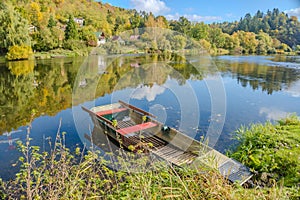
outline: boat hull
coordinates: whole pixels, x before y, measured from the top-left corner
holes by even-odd
[[[205,165],[209,167],[218,169],[222,175],[232,182],[238,181],[241,185],[251,178],[252,174],[248,168],[234,159],[231,159],[205,144],[193,139],[173,128],[168,127],[154,119],[155,117],[147,112],[133,106],[120,101],[119,103],[95,107],[91,109],[84,108],[91,116],[95,125],[104,130],[102,131],[121,146],[134,151],[143,150],[138,152],[150,153],[176,166],[191,166],[194,168]]]

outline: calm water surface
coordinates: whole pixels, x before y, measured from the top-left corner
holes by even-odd
[[[193,56],[150,56],[133,55],[113,57],[93,56],[87,58],[57,59],[38,61],[25,61],[5,63],[0,63],[0,89],[2,94],[0,98],[1,119],[0,124],[0,177],[4,179],[10,179],[19,168],[11,166],[17,162],[20,155],[15,144],[17,140],[25,141],[27,127],[31,124],[31,131],[32,145],[38,145],[45,150],[49,149],[48,140],[55,137],[61,120],[60,132],[67,132],[66,139],[66,144],[70,149],[90,143],[84,135],[92,133],[93,125],[88,115],[81,110],[80,106],[89,107],[115,102],[121,99],[153,113],[158,116],[158,120],[170,126],[174,127],[199,140],[203,136],[209,136],[215,149],[223,152],[238,143],[230,138],[232,133],[240,126],[258,122],[274,121],[293,113],[300,115],[300,57],[242,56],[199,57]]]

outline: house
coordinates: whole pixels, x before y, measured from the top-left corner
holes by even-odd
[[[119,36],[113,36],[112,39],[113,42],[119,42],[121,44],[125,44],[125,41]]]
[[[60,30],[65,31],[67,26],[68,25],[62,24],[59,25]]]
[[[29,29],[29,34],[35,33],[37,31],[37,27],[33,25],[29,25],[28,31]]]
[[[82,18],[74,18],[74,20],[78,25],[82,27],[84,24],[84,19]]]
[[[106,43],[106,40],[104,32],[97,32],[95,33],[97,40],[97,46],[101,46],[99,45],[104,44]]]
[[[85,78],[79,82],[79,87],[85,87],[87,84],[87,80]]]
[[[140,64],[138,63],[131,63],[130,66],[134,68],[136,68],[140,67]]]
[[[140,35],[131,35],[130,38],[130,40],[139,40],[140,39]]]

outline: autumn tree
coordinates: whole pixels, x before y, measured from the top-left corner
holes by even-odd
[[[30,39],[28,27],[28,21],[22,17],[21,16],[18,12],[14,10],[12,6],[5,4],[1,4],[3,5],[0,5],[1,8],[0,13],[0,49],[2,52],[7,52],[10,47],[15,46],[30,46]]]
[[[149,16],[148,16],[146,21],[145,22],[145,27],[156,27],[156,23],[154,15],[151,13],[150,12]]]
[[[281,12],[276,8],[272,10],[268,10],[266,14],[260,11],[258,11],[253,17],[249,13],[245,15],[245,17],[240,19],[240,21],[234,22],[227,22],[216,24],[221,28],[224,33],[232,34],[237,31],[252,32],[258,35],[261,30],[269,35],[273,38],[275,38],[282,42],[287,44],[291,47],[295,47],[296,45],[300,43],[300,23],[297,17],[293,16],[289,17],[285,12]]]
[[[225,42],[225,38],[224,34],[221,29],[216,27],[213,27],[209,29],[208,33],[209,33],[208,37],[208,41],[213,45],[218,48],[222,48],[224,46]]]
[[[273,46],[273,40],[268,34],[263,32],[264,31],[260,31],[258,35],[256,37],[258,41],[256,49],[256,53],[259,54],[275,53],[275,48]]]
[[[168,23],[167,19],[163,16],[158,16],[158,18],[157,16],[155,20],[156,22],[156,27],[163,28],[168,28]]]
[[[40,22],[42,21],[43,17],[43,15],[41,11],[40,4],[37,2],[31,2],[29,8],[30,23],[35,26],[38,27],[40,27]]]
[[[257,50],[256,49],[258,42],[257,42],[255,33],[249,32],[239,31],[235,33],[234,32],[233,37],[239,40],[240,45],[243,49],[243,53],[253,53]]]

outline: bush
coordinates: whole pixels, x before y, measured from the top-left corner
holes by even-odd
[[[7,59],[10,60],[25,60],[30,58],[33,54],[33,52],[30,46],[24,45],[18,46],[20,45],[17,45],[10,47],[8,52],[6,56]]]
[[[258,184],[269,185],[274,181],[281,181],[286,186],[297,186],[300,181],[300,165],[299,160],[300,150],[299,146],[300,140],[300,121],[297,117],[293,116],[280,121],[274,125],[269,122],[265,124],[257,124],[253,125],[248,128],[242,127],[237,133],[237,137],[241,142],[237,149],[237,151],[231,155],[234,158],[258,172],[258,176],[256,178]]]
[[[86,45],[84,41],[77,40],[73,39],[68,39],[70,40],[66,40],[63,45],[64,47],[64,49],[73,50],[71,51],[80,50],[86,48]]]

